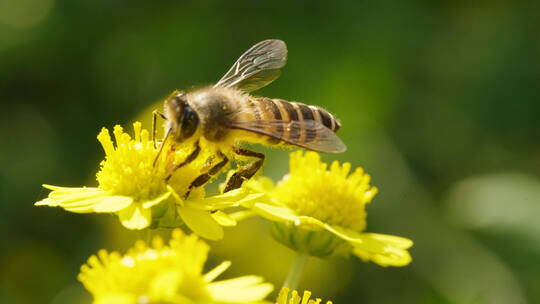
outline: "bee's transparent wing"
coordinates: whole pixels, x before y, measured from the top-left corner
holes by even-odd
[[[243,91],[248,92],[254,91],[267,85],[280,76],[280,69],[285,65],[287,58],[287,48],[284,42],[280,40],[265,40],[256,44],[244,53],[240,57],[230,69],[213,87],[235,87]]]
[[[341,153],[346,151],[346,146],[334,132],[322,124],[314,120],[292,121],[266,120],[254,120],[252,121],[231,122],[228,127],[234,129],[239,129],[264,135],[274,138],[289,144],[299,146],[311,150],[328,153]],[[312,140],[305,140],[310,137]]]

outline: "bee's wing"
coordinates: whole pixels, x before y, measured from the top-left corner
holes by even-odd
[[[243,91],[248,92],[254,91],[267,85],[280,76],[280,69],[285,65],[287,58],[287,48],[284,42],[280,40],[265,40],[258,43],[252,47],[243,54],[239,58],[230,69],[213,87],[235,87]]]
[[[331,153],[341,153],[346,151],[346,146],[334,132],[322,124],[314,120],[292,121],[266,120],[254,120],[252,121],[231,122],[228,127],[234,129],[240,129],[268,136],[293,145],[320,152]],[[314,141],[308,142],[300,141],[301,136],[296,136],[291,139],[291,134],[306,134],[309,132],[316,132],[316,136]],[[287,137],[283,134],[289,134]]]

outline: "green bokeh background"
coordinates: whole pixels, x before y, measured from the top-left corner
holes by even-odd
[[[289,60],[280,79],[256,93],[323,106],[340,118],[343,127],[339,134],[349,148],[343,155],[324,155],[326,161],[337,159],[365,168],[380,192],[368,208],[368,231],[405,236],[415,241],[412,264],[403,268],[384,268],[355,259],[310,260],[300,287],[337,303],[540,303],[540,40],[540,4],[536,1],[494,1],[487,3],[467,1],[220,1],[126,1],[0,0],[0,279],[0,303],[88,303],[92,300],[76,279],[79,267],[97,249],[126,250],[142,233],[124,230],[114,218],[106,215],[74,215],[55,208],[33,207],[34,202],[47,196],[42,183],[68,186],[95,185],[95,173],[104,154],[95,137],[101,128],[128,123],[175,89],[186,89],[215,82],[244,50],[262,39],[282,38],[289,47]],[[225,240],[214,243],[208,267],[228,258],[234,264],[226,275],[261,274],[279,287],[294,254],[269,238],[267,223],[253,218],[226,232]],[[287,171],[288,151],[266,149],[269,159],[263,172],[276,180]]]

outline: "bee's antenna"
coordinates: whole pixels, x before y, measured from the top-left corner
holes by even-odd
[[[161,144],[157,154],[153,162],[153,167],[155,167],[157,161],[168,138],[171,132],[171,128],[168,128],[166,132],[165,136]]]

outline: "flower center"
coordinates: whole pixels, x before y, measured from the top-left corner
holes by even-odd
[[[170,299],[177,299],[181,296],[196,303],[209,303],[212,299],[202,273],[203,267],[207,259],[209,247],[204,243],[194,236],[186,236],[178,230],[173,230],[172,238],[167,246],[159,236],[154,238],[151,246],[140,240],[123,256],[116,252],[109,253],[102,249],[97,256],[92,256],[82,268],[78,278],[93,295],[97,299],[105,299],[109,296],[110,303],[116,303],[115,297],[122,295],[132,298],[136,297],[141,303],[146,300],[150,303],[173,303]]]
[[[203,160],[198,159],[179,169],[174,168],[190,154],[190,147],[179,146],[176,151],[172,146],[167,145],[154,166],[154,160],[158,151],[153,142],[149,137],[149,132],[141,127],[140,122],[134,124],[134,140],[118,125],[114,127],[116,147],[113,143],[107,129],[103,129],[97,137],[105,151],[106,157],[101,163],[101,169],[97,174],[97,179],[101,188],[112,194],[133,197],[135,201],[151,200],[166,192],[168,184],[180,194],[185,193],[193,179],[200,175]],[[204,190],[200,188],[193,191],[192,195],[204,197]],[[166,181],[170,174],[170,180]]]
[[[314,152],[301,153],[303,152],[291,153],[290,166],[290,174],[281,181],[274,190],[274,196],[281,202],[285,204],[299,215],[309,216],[331,225],[336,225],[359,232],[366,228],[366,218],[365,205],[370,202],[378,190],[370,185],[370,176],[364,173],[362,169],[358,168],[350,175],[351,166],[348,162],[341,165],[335,160],[328,170],[327,164],[320,162],[320,156]]]

